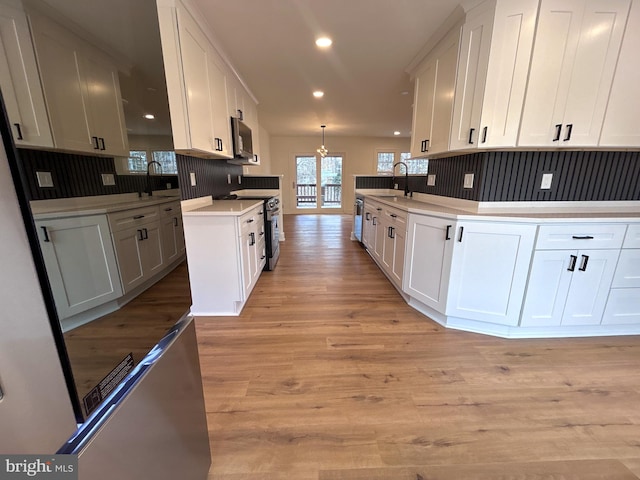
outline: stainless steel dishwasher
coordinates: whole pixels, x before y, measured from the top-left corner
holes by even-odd
[[[362,242],[362,228],[363,226],[362,222],[363,218],[364,200],[363,196],[356,196],[354,207],[353,235],[361,244]]]

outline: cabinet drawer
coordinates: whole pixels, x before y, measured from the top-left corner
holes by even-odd
[[[620,248],[623,242],[627,226],[623,225],[570,224],[572,225],[544,225],[539,228],[538,237],[535,245],[536,250],[588,249],[613,249]]]
[[[640,248],[640,224],[632,224],[628,226],[628,227],[623,246],[623,248]]]
[[[117,232],[128,228],[142,225],[159,219],[159,209],[156,205],[151,207],[147,207],[121,211],[108,214],[110,227],[112,232]]]
[[[245,214],[239,218],[239,223],[241,234],[243,234],[247,231],[252,230],[262,230],[264,224],[263,221],[263,215],[259,214],[262,212],[262,206],[255,208],[251,211]]]
[[[406,231],[407,219],[407,213],[394,209],[386,208],[384,212],[384,216],[391,226],[392,225],[398,229]]]
[[[616,270],[612,286],[613,288],[634,287],[640,288],[640,249],[625,249],[621,251]]]
[[[173,217],[177,215],[181,215],[181,211],[180,202],[174,202],[166,204],[159,205],[158,207],[160,214],[161,218]]]

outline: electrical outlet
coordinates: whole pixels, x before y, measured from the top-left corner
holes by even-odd
[[[434,174],[429,174],[427,177],[427,186],[435,186],[436,184],[436,175]]]
[[[114,174],[108,173],[102,173],[101,176],[102,182],[104,186],[115,186],[115,179]]]
[[[463,187],[466,189],[471,189],[473,188],[474,178],[474,174],[472,173],[468,173],[464,175],[464,183]]]
[[[172,184],[170,183],[166,183],[166,189],[168,190],[172,189]]]
[[[553,174],[551,173],[545,173],[542,175],[541,186],[540,184],[540,189],[551,189]]]
[[[190,172],[190,183],[192,187],[195,186],[196,186],[196,176],[194,172]]]
[[[242,179],[241,175],[238,175],[238,184],[240,185],[242,183]]]
[[[232,183],[231,178],[231,174],[228,174],[227,177],[228,184],[231,184]]]
[[[397,183],[394,184],[394,189],[398,189],[399,188],[399,184]]]
[[[52,187],[54,186],[51,172],[37,171],[36,174],[38,185],[39,187],[43,188],[48,187]]]

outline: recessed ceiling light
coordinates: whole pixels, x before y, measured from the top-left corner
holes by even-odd
[[[324,96],[324,92],[319,90],[313,92],[313,96],[317,98],[322,98]]]
[[[400,135],[402,133],[399,131],[395,131],[392,133],[396,136]]]
[[[145,114],[144,117],[146,119],[152,120],[156,118],[155,117],[153,114]]]
[[[326,37],[321,37],[317,39],[316,40],[316,44],[317,46],[322,48],[326,48],[332,45],[332,41],[330,38]]]

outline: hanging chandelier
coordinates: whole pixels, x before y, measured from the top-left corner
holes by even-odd
[[[322,131],[322,144],[320,148],[316,150],[320,155],[322,158],[326,157],[329,152],[325,145],[324,129],[326,128],[326,125],[321,125]]]

